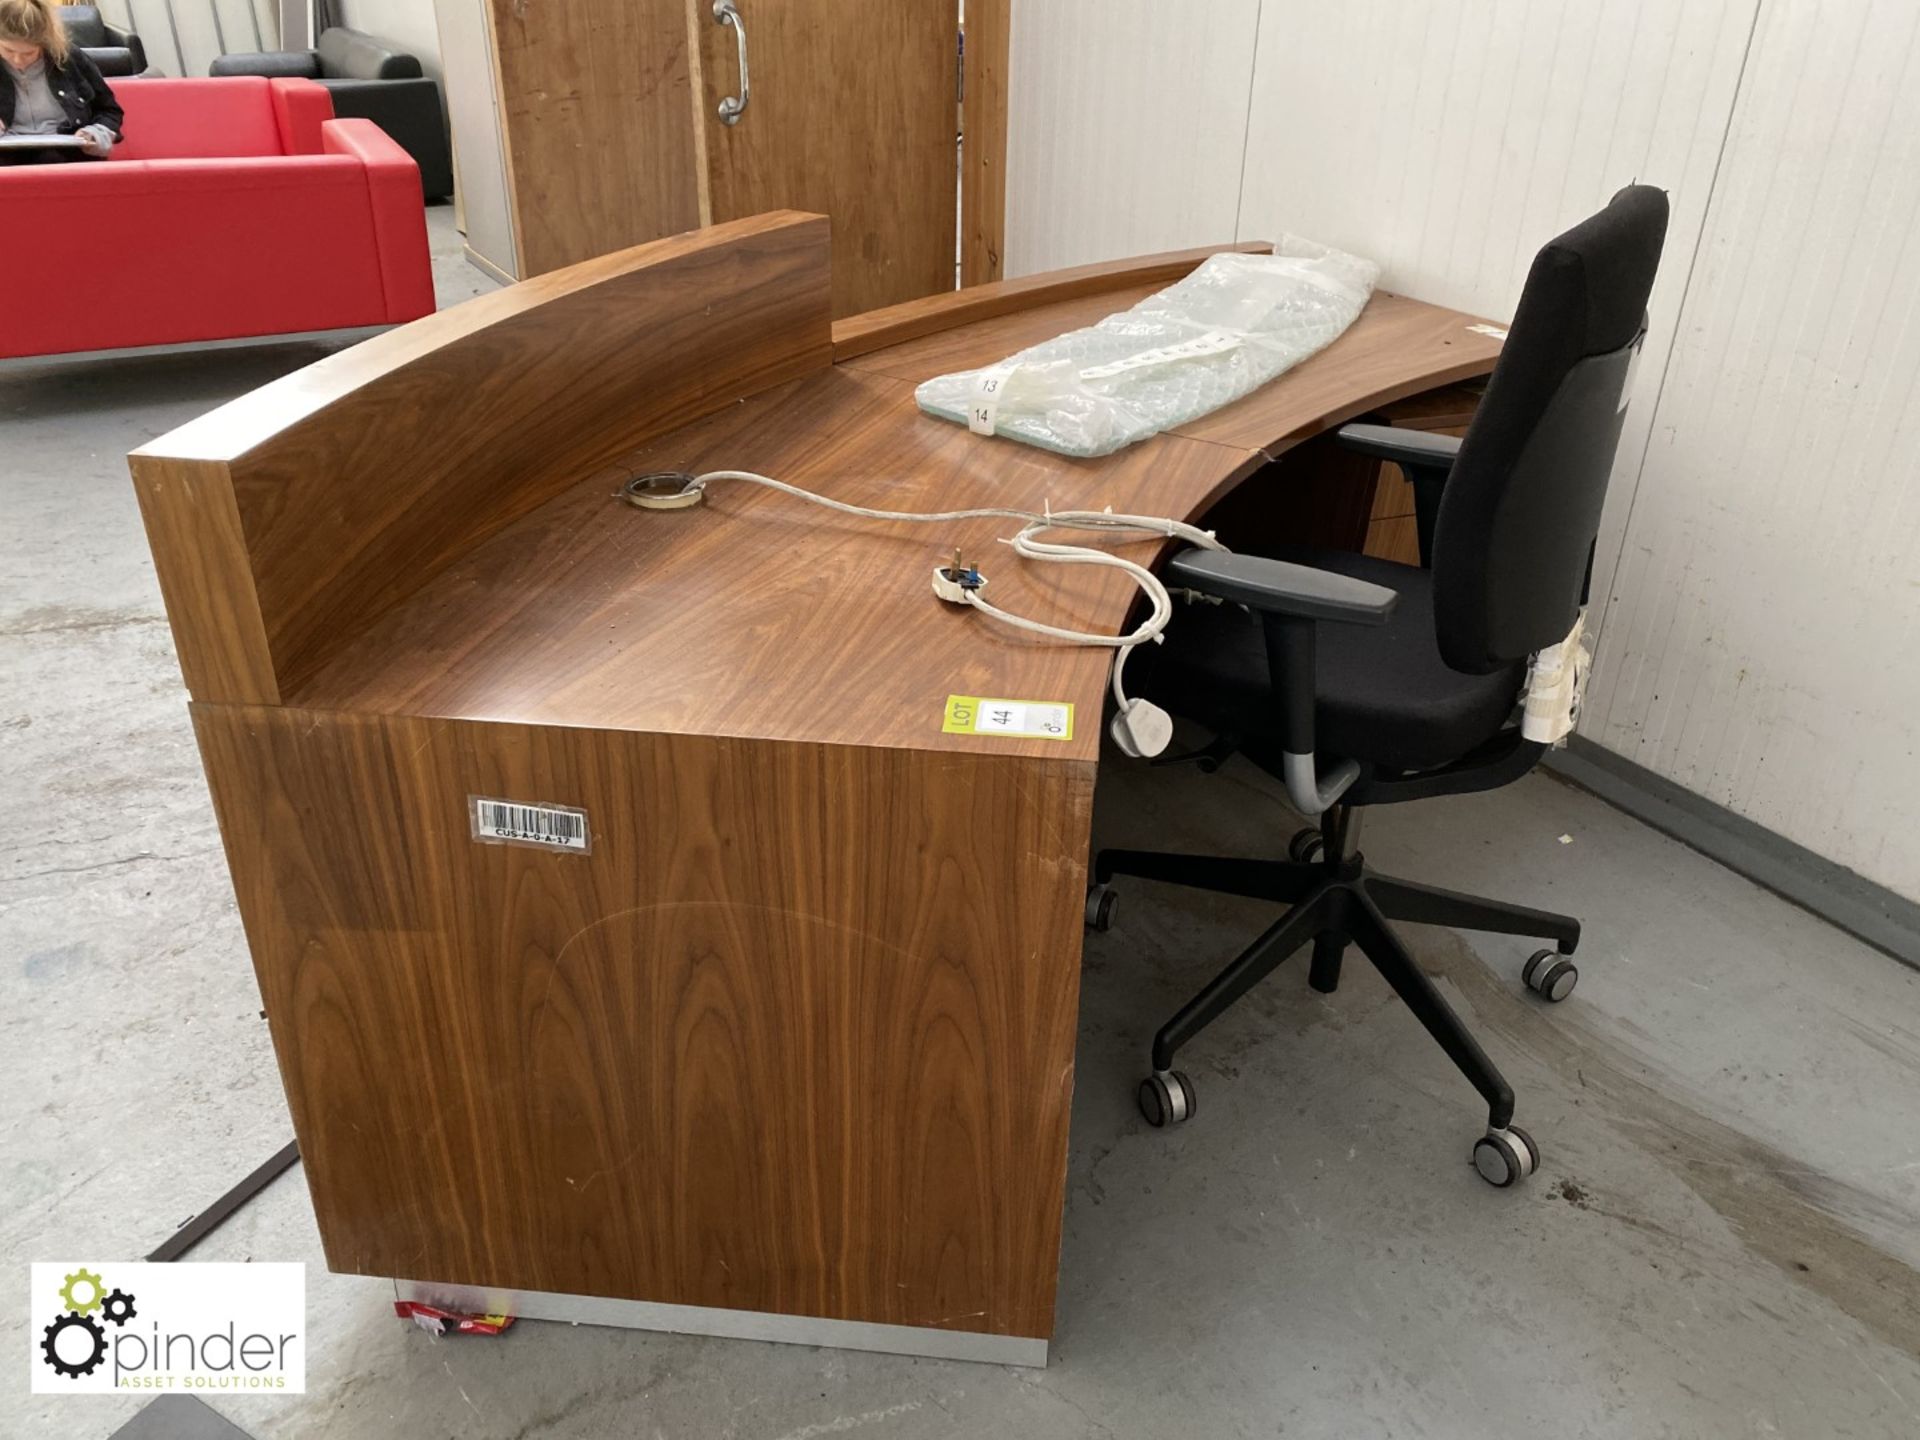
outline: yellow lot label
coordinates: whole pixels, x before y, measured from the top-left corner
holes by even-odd
[[[1014,737],[1071,740],[1073,732],[1073,705],[1069,703],[951,695],[947,698],[942,733],[957,734],[1005,735]]]

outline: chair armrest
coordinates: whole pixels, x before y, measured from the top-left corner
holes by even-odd
[[[1338,441],[1346,448],[1414,470],[1419,469],[1450,470],[1460,448],[1461,438],[1413,429],[1371,424],[1349,424],[1336,431]]]
[[[215,58],[209,68],[209,74],[214,77],[237,76],[262,76],[270,78],[297,78],[318,79],[321,72],[317,52],[308,51],[273,51],[224,54]]]
[[[330,118],[321,125],[321,153],[353,156],[370,168],[377,168],[412,177],[417,171],[417,167],[405,150],[375,123],[359,118]]]
[[[1191,588],[1245,606],[1260,613],[1304,619],[1376,625],[1385,622],[1398,602],[1396,590],[1320,569],[1262,557],[1197,549],[1183,551],[1170,563],[1170,572]]]
[[[1317,706],[1317,628],[1320,622],[1383,624],[1398,602],[1396,590],[1315,568],[1265,558],[1197,549],[1182,551],[1170,562],[1169,573],[1195,590],[1246,606],[1260,615],[1267,654],[1270,685],[1279,710],[1283,779],[1291,802],[1304,816],[1315,817],[1334,804],[1359,775],[1358,763],[1346,758],[1334,762],[1323,776],[1315,752],[1315,714]]]
[[[338,118],[356,117],[370,119],[412,155],[420,168],[422,188],[428,200],[450,195],[454,187],[450,146],[439,86],[432,78],[360,81],[323,78],[319,83],[330,92]]]
[[[348,103],[358,108],[362,118],[377,118],[372,112],[378,110],[403,111],[411,107],[431,107],[435,114],[441,113],[438,83],[431,78],[377,79],[322,77],[319,82],[335,97],[336,114],[344,119],[349,112],[342,108],[341,97],[348,97]]]
[[[378,259],[390,323],[401,323],[434,312],[435,303],[419,168],[406,150],[370,120],[351,118],[327,120],[320,128],[323,152],[356,158],[365,169]]]
[[[76,47],[91,60],[104,79],[130,78],[137,73],[136,58],[128,46],[101,46]]]
[[[321,73],[317,52],[309,51],[273,51],[224,54],[215,58],[209,68],[209,74],[215,77],[238,76],[261,76],[269,78],[295,78],[318,79]]]
[[[301,77],[274,77],[269,79],[269,94],[283,153],[287,155],[323,154],[322,126],[333,117],[332,98],[321,82]]]
[[[132,29],[106,24],[103,28],[110,43],[129,52],[130,75],[141,75],[146,69],[146,58],[143,44],[138,34]]]

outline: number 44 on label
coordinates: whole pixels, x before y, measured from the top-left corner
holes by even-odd
[[[1028,738],[1071,740],[1073,728],[1073,705],[1066,703],[950,695],[946,705],[943,733],[958,734],[1001,735]]]

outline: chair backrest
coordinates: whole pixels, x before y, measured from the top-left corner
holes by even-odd
[[[1545,245],[1534,261],[1499,361],[1447,480],[1435,525],[1431,561],[1437,635],[1442,656],[1457,671],[1487,674],[1565,638],[1584,600],[1593,550],[1667,225],[1668,199],[1658,188],[1635,185],[1618,192],[1606,208]]]
[[[55,11],[72,43],[83,48],[106,46],[107,40],[105,24],[96,6],[61,5]]]
[[[417,57],[399,50],[380,38],[342,27],[330,27],[320,35],[316,47],[322,73],[327,78],[378,80],[418,78],[425,74]]]
[[[332,117],[332,99],[316,81],[255,77],[208,78],[131,79],[114,84],[114,95],[126,111],[125,140],[114,152],[118,160],[227,158],[319,153],[319,125]]]

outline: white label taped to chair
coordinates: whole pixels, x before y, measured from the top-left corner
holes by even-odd
[[[1522,735],[1526,741],[1557,745],[1573,728],[1592,657],[1583,640],[1585,609],[1580,610],[1566,639],[1531,656],[1522,702]]]

